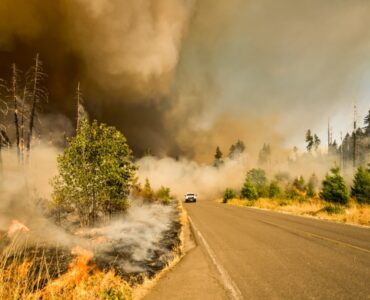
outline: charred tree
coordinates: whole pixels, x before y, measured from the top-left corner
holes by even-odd
[[[11,95],[13,104],[14,116],[14,122],[16,138],[16,143],[18,159],[20,159],[20,132],[19,128],[18,107],[18,73],[19,73],[16,67],[16,64],[12,64],[12,76]]]
[[[29,95],[30,99],[31,107],[29,123],[28,134],[26,144],[26,148],[29,153],[31,146],[31,142],[34,129],[34,125],[38,107],[42,100],[47,100],[47,94],[45,90],[41,85],[45,75],[42,68],[42,63],[39,57],[39,54],[37,54],[35,60],[34,65],[29,72],[30,90],[26,90],[26,96]]]

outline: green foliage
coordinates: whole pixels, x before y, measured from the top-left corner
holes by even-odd
[[[362,167],[359,167],[355,175],[352,188],[351,189],[351,195],[360,203],[366,204],[370,204],[370,170],[367,170]]]
[[[235,190],[233,190],[229,188],[227,188],[224,193],[223,199],[223,203],[226,203],[229,202],[227,201],[236,197],[236,195],[234,191]]]
[[[299,192],[292,184],[288,184],[285,189],[285,197],[288,199],[299,199],[300,197],[301,196]]]
[[[282,191],[280,187],[276,181],[272,181],[270,184],[269,189],[269,197],[272,198],[278,198],[282,195]]]
[[[326,175],[325,179],[322,183],[322,190],[320,194],[320,197],[327,201],[337,203],[344,204],[348,203],[348,191],[343,178],[340,174],[340,170],[338,166],[331,169],[331,174]]]
[[[93,224],[99,213],[110,215],[116,212],[123,211],[128,208],[128,202],[127,198],[134,180],[136,168],[132,161],[132,153],[123,135],[113,127],[106,126],[95,121],[91,124],[86,120],[82,120],[79,128],[75,137],[71,138],[68,146],[58,158],[58,165],[59,175],[54,178],[52,183],[54,188],[53,197],[55,206],[68,206],[77,212],[83,225],[89,225]]]
[[[316,151],[317,151],[320,144],[321,144],[321,140],[319,138],[316,134],[314,134],[313,141],[314,147]]]
[[[234,159],[238,157],[239,155],[245,151],[245,147],[244,143],[240,140],[237,141],[237,142],[230,147],[229,155],[228,155],[230,159]]]
[[[162,186],[161,187],[158,191],[157,190],[156,196],[158,200],[159,201],[163,204],[165,205],[169,205],[171,201],[171,195],[170,188]]]
[[[145,182],[142,192],[142,195],[145,200],[150,201],[154,201],[155,195],[155,194],[151,186],[150,182],[148,178],[147,179],[146,177]]]
[[[306,140],[305,138],[306,144],[307,142],[306,148],[308,152],[312,152],[311,151],[314,145],[314,139],[312,135],[310,128],[306,133]]]
[[[258,199],[258,193],[256,188],[251,181],[247,178],[242,188],[240,197],[246,199],[250,200],[254,200]]]
[[[255,188],[257,192],[258,197],[268,197],[269,191],[268,182],[267,180],[265,171],[261,169],[252,169],[247,173],[247,177],[246,181],[249,181]]]

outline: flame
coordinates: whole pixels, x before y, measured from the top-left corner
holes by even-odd
[[[7,233],[8,237],[10,238],[14,237],[17,233],[28,232],[30,231],[30,229],[22,223],[20,221],[16,220],[12,220]]]
[[[55,292],[64,288],[72,285],[76,285],[83,280],[86,279],[89,274],[91,268],[88,264],[93,257],[93,253],[90,251],[77,246],[72,249],[71,253],[77,256],[71,264],[70,264],[68,272],[64,274],[54,281],[53,281],[49,287],[53,289]]]

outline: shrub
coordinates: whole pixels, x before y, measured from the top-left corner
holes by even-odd
[[[142,195],[145,200],[150,201],[154,201],[155,199],[155,194],[151,186],[150,182],[148,178],[147,179],[146,177],[145,182],[142,192]]]
[[[298,199],[300,197],[300,193],[299,192],[293,185],[289,184],[288,184],[285,189],[285,194],[286,198],[291,199]]]
[[[158,200],[159,201],[163,204],[166,205],[170,204],[171,200],[171,195],[170,188],[162,186],[161,187],[158,191],[157,190],[156,196]]]
[[[343,204],[347,204],[349,199],[348,194],[348,190],[346,186],[343,178],[340,174],[340,170],[338,166],[331,169],[331,174],[327,174],[325,178],[322,183],[322,190],[320,194],[320,197],[327,201],[337,203]]]
[[[327,205],[329,206],[325,206],[323,209],[319,210],[327,213],[330,215],[333,214],[342,214],[344,211],[342,207],[337,205]]]
[[[269,193],[268,181],[267,180],[265,171],[261,169],[251,169],[247,174],[246,182],[247,181],[248,181],[254,186],[257,193],[257,197],[268,197]]]
[[[277,198],[281,196],[282,192],[280,187],[276,181],[272,181],[270,184],[269,189],[269,197],[272,198]]]
[[[236,195],[234,191],[235,190],[233,190],[229,188],[227,188],[224,193],[223,199],[223,203],[226,203],[229,202],[227,201],[236,197]]]
[[[247,178],[242,188],[241,193],[241,198],[252,200],[256,200],[258,197],[258,193],[256,188],[248,178]]]
[[[356,172],[355,176],[351,190],[351,195],[360,203],[364,203],[370,204],[370,170],[367,170],[362,167],[359,167]]]

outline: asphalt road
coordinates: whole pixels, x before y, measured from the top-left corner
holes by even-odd
[[[216,272],[222,273],[222,281],[236,290],[238,295],[229,294],[231,298],[252,299],[370,299],[370,233],[369,229],[266,211],[249,208],[235,207],[217,203],[213,201],[198,201],[198,203],[185,205],[194,226],[200,244],[207,252],[211,251],[211,261],[217,264]],[[182,271],[180,282],[186,285],[186,272]],[[166,285],[168,289],[177,288]],[[193,295],[193,299],[201,299]]]

